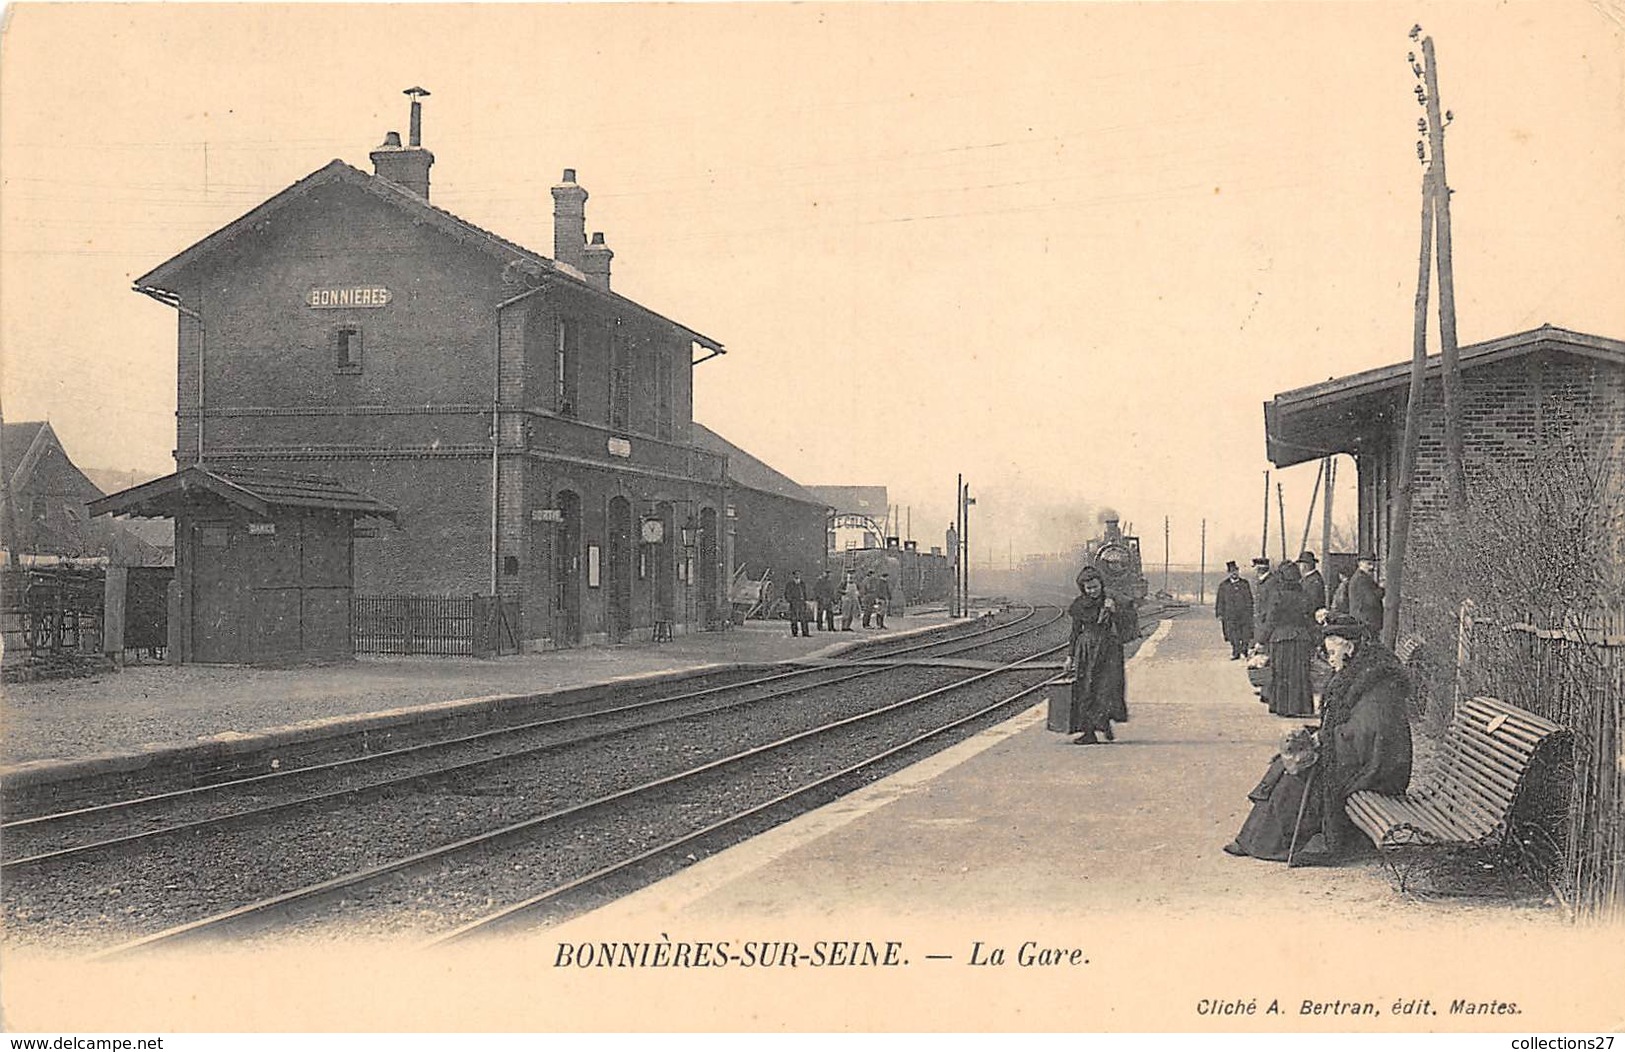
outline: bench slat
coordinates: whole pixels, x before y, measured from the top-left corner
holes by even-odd
[[[1559,724],[1537,714],[1519,708],[1499,699],[1486,696],[1474,696],[1461,704],[1465,707],[1477,710],[1486,710],[1498,715],[1508,716],[1508,723],[1515,724],[1544,737],[1561,732],[1565,729]]]
[[[1446,756],[1441,757],[1440,769],[1452,768],[1470,772],[1474,778],[1485,781],[1485,794],[1499,801],[1508,802],[1515,793],[1522,768],[1511,769],[1491,756],[1486,756],[1479,748],[1457,741],[1457,747]]]
[[[1471,798],[1462,798],[1445,791],[1441,783],[1431,783],[1406,798],[1423,809],[1435,815],[1441,827],[1451,830],[1458,839],[1475,840],[1493,833],[1500,822],[1500,816]]]
[[[1469,828],[1487,827],[1492,828],[1501,821],[1506,808],[1494,806],[1457,779],[1445,777],[1430,781],[1417,792],[1410,795],[1424,799],[1455,816]]]

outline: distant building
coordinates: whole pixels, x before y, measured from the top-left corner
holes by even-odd
[[[827,543],[828,551],[839,552],[851,549],[885,548],[891,507],[886,486],[860,486],[824,485],[807,487],[811,493],[835,510]]]
[[[757,581],[769,570],[774,581],[782,584],[793,570],[800,570],[807,581],[815,578],[825,565],[825,538],[831,510],[817,495],[697,422],[693,424],[695,445],[727,459],[729,521],[750,524],[748,529],[735,530],[731,545],[730,567]]]
[[[94,521],[86,506],[103,496],[103,491],[72,461],[49,422],[6,423],[0,433],[0,463],[5,471],[7,485],[0,499],[8,502],[4,514],[0,514],[0,546],[9,554],[13,547],[26,562],[66,559],[98,559],[122,565],[157,565],[169,556],[160,533],[149,538],[123,524]]]
[[[1510,463],[1534,457],[1545,442],[1560,438],[1597,452],[1625,468],[1625,342],[1549,326],[1460,348],[1463,442],[1468,461]],[[1281,393],[1264,405],[1267,454],[1278,468],[1344,453],[1355,458],[1359,476],[1359,546],[1387,559],[1403,441],[1410,362],[1404,362]],[[1413,527],[1424,532],[1447,507],[1440,357],[1432,356],[1427,363],[1413,501]]]
[[[431,154],[422,144],[420,109],[414,98],[410,141],[393,132],[371,153],[372,173],[333,161],[138,279],[135,287],[178,313],[177,468],[322,477],[397,511],[398,528],[362,529],[354,546],[356,594],[498,595],[513,608],[527,646],[619,639],[661,621],[676,629],[704,625],[724,598],[725,456],[697,439],[692,421],[692,366],[723,352],[720,343],[611,290],[611,252],[600,233],[586,237],[585,191],[569,169],[552,189],[553,258],[524,248],[430,203]],[[734,528],[748,538],[759,526],[745,517]]]

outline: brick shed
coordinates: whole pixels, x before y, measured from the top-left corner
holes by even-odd
[[[1625,342],[1547,326],[1461,348],[1463,443],[1470,474],[1474,464],[1513,462],[1555,442],[1579,445],[1625,466]],[[1359,543],[1384,561],[1387,554],[1403,437],[1410,362],[1406,361],[1282,393],[1264,404],[1267,456],[1279,468],[1344,453],[1356,459],[1359,479]],[[1413,527],[1421,532],[1437,521],[1447,505],[1440,357],[1432,356],[1427,362],[1413,505]]]
[[[176,574],[170,601],[170,661],[245,664],[347,659],[352,655],[351,606],[354,590],[354,540],[356,519],[370,517],[395,521],[394,508],[329,478],[193,466],[91,503],[90,513],[172,518],[175,522]]]

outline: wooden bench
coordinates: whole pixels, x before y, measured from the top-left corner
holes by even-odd
[[[1401,851],[1412,848],[1473,854],[1495,862],[1496,873],[1504,878],[1508,856],[1522,853],[1523,845],[1513,834],[1533,771],[1550,770],[1550,763],[1567,763],[1572,747],[1572,734],[1555,723],[1494,698],[1474,697],[1458,704],[1453,721],[1440,742],[1439,751],[1422,784],[1399,798],[1364,790],[1351,795],[1345,808],[1351,820],[1383,853],[1390,865]],[[1410,873],[1392,865],[1402,892]]]

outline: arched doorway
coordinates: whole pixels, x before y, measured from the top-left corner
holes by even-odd
[[[613,641],[623,640],[632,630],[632,594],[634,547],[633,509],[630,501],[624,497],[616,496],[609,503],[607,578],[609,607],[608,616],[608,632]]]
[[[717,515],[714,509],[706,508],[701,511],[698,544],[698,581],[700,612],[703,623],[708,627],[718,621],[718,583],[720,553],[718,544]]]
[[[554,628],[557,645],[570,646],[580,642],[582,589],[581,575],[581,502],[579,494],[566,490],[557,495],[562,518],[557,528],[554,568],[556,622]]]

